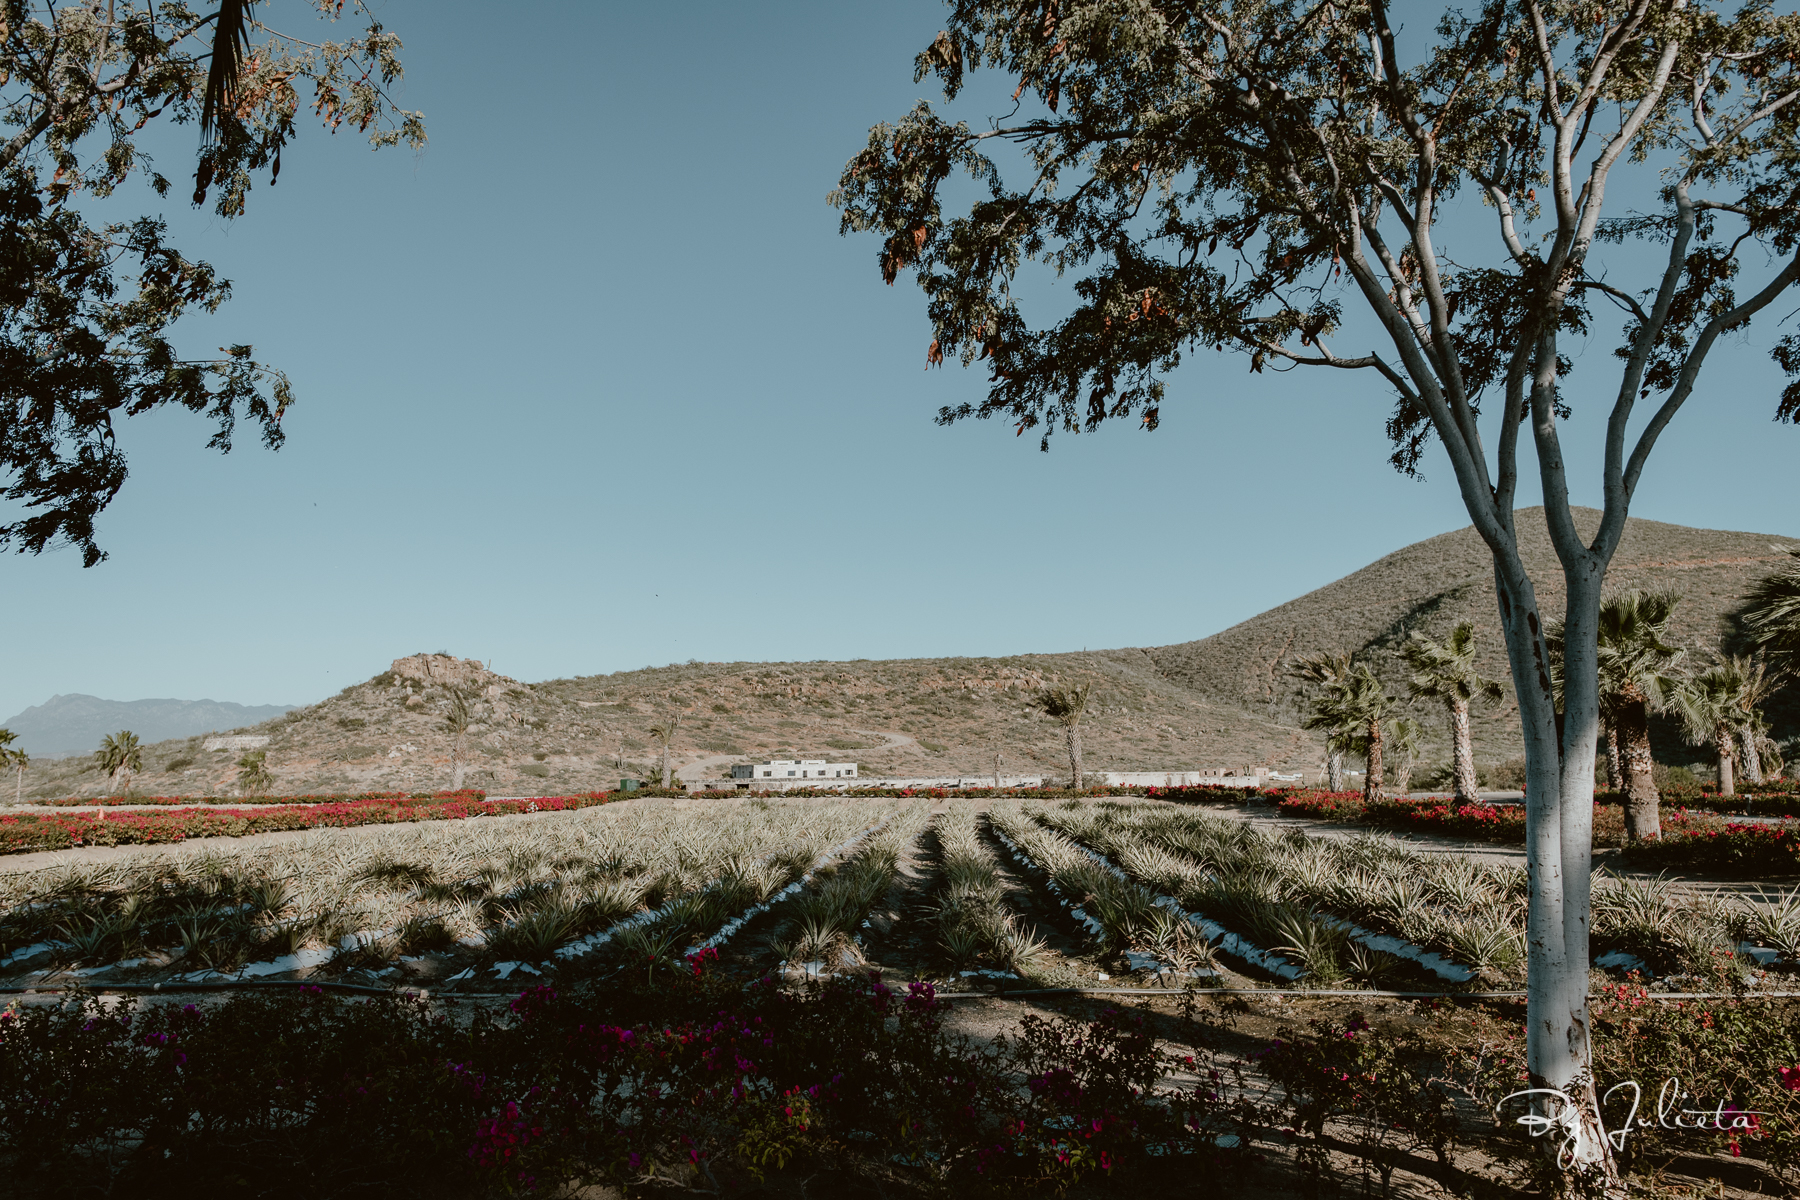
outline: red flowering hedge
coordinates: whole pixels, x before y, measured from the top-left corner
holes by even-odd
[[[1731,872],[1786,873],[1800,871],[1800,823],[1788,822],[1780,824],[1726,820],[1712,814],[1681,809],[1661,812],[1662,838],[1631,847],[1626,854],[1632,865],[1650,868],[1690,869],[1696,867]]]
[[[656,789],[638,789],[638,795],[689,794],[704,798],[749,797],[760,798],[905,798],[909,797],[948,798],[1008,798],[1047,799],[1081,797],[1149,797],[1184,803],[1225,803],[1246,801],[1261,796],[1285,796],[1283,791],[1209,785],[1166,787],[1134,786],[1102,786],[1079,789],[1060,787],[893,788],[889,787],[816,788],[808,787],[762,790],[717,789],[686,793],[663,792]]]
[[[240,797],[200,796],[135,796],[71,797],[29,802],[37,805],[53,807],[100,806],[264,805],[311,805],[399,799],[448,801],[485,799],[486,793],[478,788],[429,792],[376,791],[351,794],[263,795]]]
[[[604,792],[572,796],[495,800],[455,798],[442,800],[400,796],[377,796],[354,800],[308,805],[284,805],[249,809],[227,808],[184,808],[150,811],[0,815],[0,854],[101,845],[150,844],[183,841],[193,837],[237,836],[274,831],[457,819],[586,808],[621,798],[622,793]]]
[[[1800,817],[1800,794],[1792,781],[1779,780],[1738,790],[1733,796],[1718,795],[1715,785],[1707,784],[1700,788],[1688,787],[1665,787],[1659,792],[1663,806],[1676,806],[1692,810],[1734,815],[1777,817]],[[1596,793],[1596,802],[1609,805],[1623,805],[1623,793],[1607,791]]]
[[[1635,867],[1738,872],[1790,873],[1800,869],[1800,822],[1773,823],[1730,820],[1713,813],[1664,808],[1661,813],[1662,838],[1627,848],[1625,860]],[[1360,792],[1293,792],[1284,794],[1276,806],[1287,815],[1514,845],[1524,844],[1524,804],[1461,804],[1447,799],[1386,799],[1373,803],[1365,802]],[[1594,841],[1597,846],[1618,846],[1623,840],[1623,810],[1616,805],[1596,801],[1594,816]]]

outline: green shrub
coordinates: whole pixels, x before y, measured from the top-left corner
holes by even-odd
[[[337,719],[336,724],[341,728],[347,730],[358,730],[364,728],[367,723],[365,718],[357,717],[342,717]]]
[[[523,775],[535,778],[547,778],[550,774],[550,767],[540,763],[523,764],[517,768],[518,772]]]
[[[192,755],[185,755],[170,760],[164,767],[165,773],[173,773],[192,766],[196,760]]]

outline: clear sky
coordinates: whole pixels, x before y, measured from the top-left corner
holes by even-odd
[[[944,23],[932,0],[855,3],[474,4],[393,0],[377,10],[405,42],[403,104],[425,111],[431,142],[420,156],[305,127],[273,190],[261,185],[233,225],[136,193],[137,210],[166,212],[182,247],[236,281],[236,299],[182,330],[197,351],[242,340],[291,374],[299,399],[278,455],[247,441],[226,458],[205,450],[206,429],[184,413],[127,422],[133,476],[100,527],[111,561],[84,571],[75,552],[0,558],[8,633],[0,717],[63,692],[305,704],[378,672],[395,656],[440,648],[531,681],[687,660],[796,660],[1026,652],[1157,644],[1200,638],[1467,519],[1440,458],[1421,484],[1388,469],[1382,425],[1391,403],[1375,380],[1306,374],[1248,376],[1242,358],[1204,356],[1173,377],[1158,433],[1120,427],[1056,440],[1050,455],[998,422],[936,428],[937,407],[981,395],[979,373],[923,369],[930,335],[916,287],[880,284],[873,238],[841,239],[825,196],[871,126],[936,93],[911,79],[912,58]],[[1723,345],[1644,479],[1635,515],[1706,527],[1800,534],[1793,467],[1800,431],[1769,423],[1779,386],[1762,328],[1747,345]],[[1569,436],[1579,502],[1596,502],[1598,411],[1577,389]],[[171,177],[193,150],[186,129],[162,148]],[[272,0],[264,19],[307,23],[293,0]],[[1577,375],[1602,393],[1616,374]]]

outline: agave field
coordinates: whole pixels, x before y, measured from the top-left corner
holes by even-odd
[[[147,851],[134,858],[0,874],[0,981],[17,987],[84,981],[93,985],[289,979],[495,991],[526,978],[597,978],[640,969],[647,981],[704,951],[747,973],[814,978],[867,968],[950,987],[1261,986],[1442,992],[1515,990],[1523,985],[1526,876],[1521,868],[1417,849],[1390,836],[1329,837],[1263,827],[1159,799],[991,800],[814,797],[633,800],[505,822],[431,821],[361,831],[324,829],[281,845]],[[1594,885],[1594,965],[1673,991],[1720,960],[1736,963],[1744,980],[1777,978],[1800,967],[1800,890],[1709,891],[1655,877],[1600,874]]]
[[[0,984],[62,995],[0,1011],[0,1102],[24,1121],[0,1130],[0,1150],[119,1191],[163,1179],[236,1178],[262,1155],[435,1181],[445,1195],[535,1192],[539,1178],[743,1189],[791,1162],[864,1162],[931,1188],[1036,1194],[1096,1178],[1181,1181],[1177,1167],[1248,1173],[1288,1162],[1285,1188],[1312,1189],[1305,1172],[1408,1171],[1440,1182],[1448,1146],[1504,1157],[1510,1125],[1481,1116],[1521,1083],[1518,991],[1522,981],[1525,878],[1518,868],[1419,848],[1380,832],[1351,837],[1266,828],[1154,797],[646,797],[513,819],[317,830],[279,845],[147,848],[130,858],[0,874]],[[1753,1140],[1708,1134],[1720,1154],[1755,1150],[1784,1187],[1800,1179],[1800,1027],[1769,993],[1800,969],[1800,891],[1701,891],[1660,877],[1599,874],[1595,898],[1596,1020],[1607,1078],[1676,1074],[1771,1116]],[[1298,989],[1396,1010],[1378,1031],[1357,1007],[1304,1027],[1238,1019]],[[950,1028],[946,996],[1017,993],[1019,1021],[969,1038]],[[1099,990],[1086,1012],[1030,1010],[1043,994]],[[224,988],[210,1004],[105,993]],[[1691,1010],[1656,991],[1733,993]],[[1463,998],[1401,1007],[1394,993]],[[377,993],[351,1002],[313,985]]]

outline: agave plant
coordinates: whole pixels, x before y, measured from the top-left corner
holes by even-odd
[[[1303,910],[1286,906],[1272,915],[1273,932],[1282,940],[1272,947],[1276,952],[1292,959],[1312,982],[1324,985],[1344,979],[1345,970],[1344,963],[1350,938],[1342,929],[1315,920]]]
[[[1405,960],[1394,954],[1371,947],[1351,939],[1347,944],[1343,964],[1346,977],[1359,986],[1377,990],[1390,988],[1405,978],[1409,968]]]
[[[1778,951],[1790,961],[1800,961],[1800,888],[1784,890],[1776,889],[1760,889],[1754,899],[1740,896],[1738,903],[1743,922],[1745,938]]]
[[[89,912],[72,914],[57,928],[61,940],[67,944],[66,957],[69,962],[93,965],[100,965],[116,961],[123,956],[136,931],[135,925],[128,917],[116,912]]]
[[[1522,971],[1525,958],[1525,945],[1519,932],[1510,927],[1475,921],[1455,923],[1447,929],[1447,939],[1454,958],[1480,975],[1499,978],[1516,976]]]

